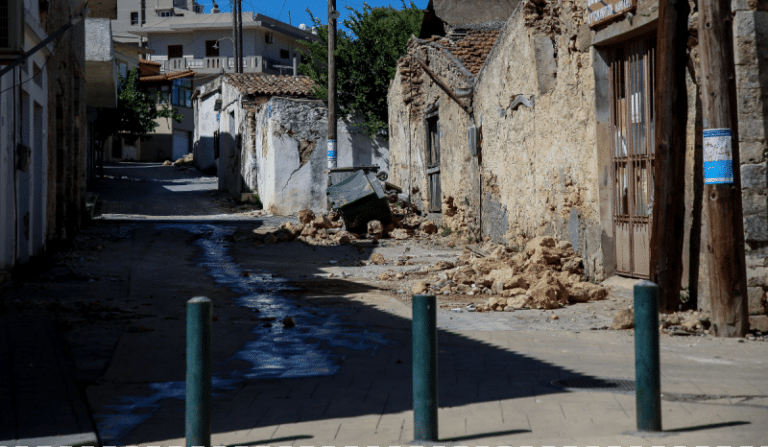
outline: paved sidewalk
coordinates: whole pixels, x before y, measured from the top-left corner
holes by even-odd
[[[3,290],[3,300],[27,303],[26,314],[0,312],[0,359],[7,359],[0,370],[0,445],[95,445],[97,441],[73,377],[86,384],[87,403],[103,445],[184,446],[184,303],[191,297],[204,294],[214,301],[213,346],[214,389],[212,423],[214,445],[327,446],[406,446],[413,440],[410,307],[370,283],[356,283],[328,274],[345,272],[371,250],[352,247],[310,247],[299,243],[256,246],[235,236],[280,222],[260,219],[222,224],[208,215],[214,195],[204,191],[202,180],[173,169],[125,165],[115,168],[115,175],[127,177],[103,191],[104,210],[116,215],[140,215],[163,223],[103,221],[84,231],[79,245],[56,262],[43,277]],[[562,379],[634,378],[634,341],[632,331],[577,330],[565,319],[576,307],[561,309],[559,323],[547,323],[548,312],[530,311],[460,314],[439,312],[439,446],[719,446],[768,445],[768,342],[705,337],[661,337],[663,433],[636,433],[634,393],[565,389],[555,383]],[[71,323],[64,347],[49,317],[33,309],[39,302],[43,308],[57,308],[57,317]],[[306,282],[306,291],[290,290],[280,277]],[[194,210],[206,221],[179,223]],[[280,321],[287,316],[295,317],[296,327],[284,328]],[[147,171],[162,170],[158,182]],[[596,328],[606,324],[597,315],[594,319]],[[602,302],[612,308],[626,301]]]
[[[555,380],[569,378],[634,378],[633,338],[631,332],[594,331],[586,333],[502,331],[439,331],[439,445],[634,445],[767,445],[765,428],[768,423],[768,344],[698,337],[686,338],[662,337],[663,433],[636,433],[634,394],[599,391],[571,391],[552,385]],[[343,348],[338,372],[333,376],[280,379],[252,378],[220,388],[213,401],[213,445],[345,446],[358,445],[409,445],[413,437],[413,415],[411,409],[411,381],[409,308],[389,297],[371,295],[347,302],[348,320],[364,324],[372,332],[385,332],[388,339],[396,343],[368,353]],[[134,369],[129,384],[120,382],[120,370],[109,370],[110,383],[88,389],[95,412],[128,398],[134,404],[126,415],[150,414],[118,440],[120,445],[183,446],[183,402]],[[114,364],[122,364],[121,356],[130,356],[134,349],[127,340],[118,347]]]

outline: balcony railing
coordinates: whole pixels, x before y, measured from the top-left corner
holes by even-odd
[[[163,61],[157,61],[161,63],[161,72],[172,71],[180,71],[190,69],[203,73],[212,73],[224,71],[230,72],[234,70],[235,64],[235,58],[231,57],[223,57],[189,58],[174,58]],[[261,56],[249,56],[243,58],[243,66],[244,72],[263,72],[266,65]]]

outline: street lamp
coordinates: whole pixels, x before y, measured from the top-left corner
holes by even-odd
[[[235,41],[231,38],[233,37],[222,37],[224,38],[217,39],[212,47],[216,49],[219,49],[218,42],[225,39],[228,39],[234,42]]]

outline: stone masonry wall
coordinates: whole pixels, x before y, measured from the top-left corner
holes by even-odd
[[[484,188],[484,208],[492,206],[497,209],[497,219],[504,219],[504,240],[521,245],[529,237],[548,235],[571,241],[574,248],[585,257],[586,274],[600,280],[604,276],[598,194],[598,165],[596,145],[594,79],[588,37],[582,26],[583,9],[575,3],[556,2],[544,8],[533,2],[527,2],[508,21],[478,78],[473,104],[482,124],[482,152]]]
[[[736,67],[739,126],[739,145],[741,169],[742,197],[747,268],[749,313],[752,325],[760,324],[764,329],[768,329],[768,317],[764,316],[768,308],[768,180],[766,166],[768,158],[766,139],[768,124],[768,0],[732,0],[734,19],[734,54]]]
[[[427,146],[425,124],[425,114],[437,113],[439,130],[442,225],[471,240],[480,239],[480,181],[477,156],[472,154],[468,142],[468,128],[475,123],[475,117],[465,109],[471,104],[469,97],[474,77],[452,54],[438,45],[413,38],[409,45],[409,53],[399,61],[396,77],[389,89],[388,98],[390,106],[391,182],[403,188],[405,193],[410,192],[412,202],[422,210],[427,210],[429,202],[429,187],[427,175]],[[445,92],[436,79],[422,68],[417,59],[423,61],[442,83],[461,95],[454,99]]]

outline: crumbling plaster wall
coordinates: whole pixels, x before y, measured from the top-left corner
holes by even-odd
[[[495,208],[496,216],[483,216],[483,232],[494,231],[493,220],[506,220],[506,225],[496,225],[495,229],[506,228],[503,238],[510,243],[519,243],[532,236],[551,235],[571,242],[576,250],[584,256],[587,275],[598,280],[604,277],[601,237],[598,155],[595,122],[595,82],[588,36],[581,21],[584,15],[581,4],[561,1],[545,5],[526,2],[510,17],[478,77],[474,98],[474,108],[482,129],[483,208]]]
[[[265,103],[255,107],[252,138],[246,138],[243,153],[243,177],[249,189],[257,191],[266,210],[278,215],[287,215],[295,213],[302,209],[311,209],[316,212],[324,212],[328,210],[327,195],[327,105],[319,100],[293,99],[273,97]],[[373,140],[362,134],[351,124],[339,119],[337,126],[337,148],[338,152],[337,167],[378,165],[381,171],[389,172],[389,151],[385,141],[380,138]]]

